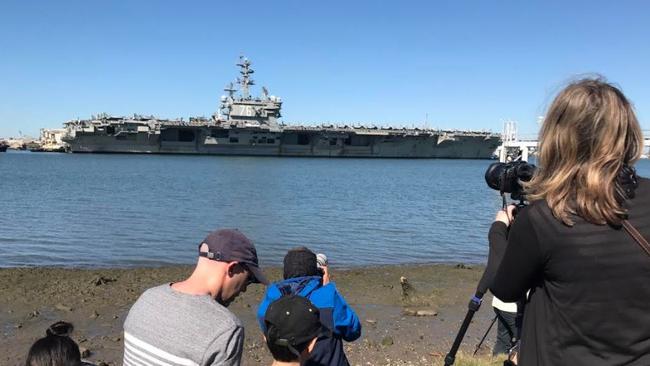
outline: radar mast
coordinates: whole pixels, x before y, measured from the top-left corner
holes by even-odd
[[[250,67],[251,63],[245,56],[240,56],[239,63],[236,65],[240,67],[240,76],[236,81],[237,86],[234,86],[232,82],[223,89],[227,94],[221,97],[220,109],[217,113],[217,117],[224,117],[223,121],[228,123],[232,126],[265,126],[269,128],[277,129],[278,124],[278,120],[281,116],[280,111],[282,103],[281,98],[269,94],[268,88],[262,87],[262,97],[252,97],[250,93],[250,86],[255,84],[250,75],[255,71]]]
[[[240,86],[240,89],[243,99],[250,99],[249,86],[255,85],[254,80],[250,78],[250,75],[254,73],[254,69],[250,68],[251,63],[245,56],[240,56],[240,62],[236,65],[241,68],[240,72],[242,76],[241,78],[237,78],[237,82]]]

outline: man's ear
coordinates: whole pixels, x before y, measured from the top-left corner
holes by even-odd
[[[227,274],[229,277],[233,277],[236,273],[238,273],[240,269],[239,262],[235,261],[231,261],[233,262],[228,262],[227,267]]]
[[[317,340],[317,336],[310,341],[310,342],[307,348],[308,352],[311,354],[315,346]]]

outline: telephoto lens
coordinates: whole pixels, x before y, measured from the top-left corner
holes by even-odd
[[[535,165],[522,161],[517,161],[508,163],[494,163],[489,166],[485,174],[485,179],[488,186],[503,193],[510,193],[513,200],[525,200],[525,194],[521,183],[530,181],[537,169]]]
[[[317,267],[320,268],[327,267],[328,265],[328,259],[326,255],[321,253],[319,253],[316,255],[317,263]]]

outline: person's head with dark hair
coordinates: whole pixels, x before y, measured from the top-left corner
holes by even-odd
[[[266,328],[265,337],[267,345],[275,361],[274,364],[287,363],[297,365],[308,358],[319,336],[326,332],[320,321],[320,311],[308,299],[295,295],[290,295],[281,298],[270,304],[265,315],[265,322]]]
[[[315,276],[323,274],[319,270],[317,264],[317,258],[316,254],[306,247],[297,247],[288,251],[284,258],[283,275],[284,279],[308,276]]]
[[[25,364],[27,366],[78,366],[82,365],[80,350],[78,346],[69,336],[73,329],[72,324],[64,322],[58,322],[51,325],[46,331],[46,336],[36,341],[30,348]]]

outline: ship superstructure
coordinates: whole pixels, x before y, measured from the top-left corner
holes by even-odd
[[[231,83],[226,86],[218,111],[209,118],[192,116],[189,121],[160,119],[150,116],[116,117],[104,114],[95,116],[88,120],[77,120],[66,122],[64,140],[68,143],[70,152],[202,154],[258,156],[368,157],[389,158],[490,158],[500,142],[500,136],[489,132],[404,128],[400,129],[356,126],[344,126],[324,125],[318,126],[286,125],[280,122],[282,102],[281,98],[269,94],[267,88],[262,88],[262,96],[251,97],[250,87],[255,84],[251,76],[254,72],[248,59],[240,57],[240,75],[235,84]]]

